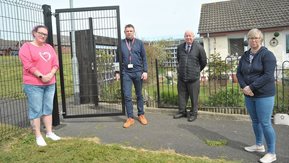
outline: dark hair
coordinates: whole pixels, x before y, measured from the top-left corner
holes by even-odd
[[[128,24],[125,26],[125,30],[127,28],[133,28],[134,30],[134,26],[132,24]]]
[[[48,29],[49,28],[43,25],[39,25],[35,26],[32,30],[32,34],[34,37],[33,32],[37,32],[39,28],[45,28],[47,31]]]

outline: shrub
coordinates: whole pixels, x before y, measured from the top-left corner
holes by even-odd
[[[207,72],[209,75],[209,80],[225,80],[229,79],[229,76],[227,74],[227,69],[228,71],[230,67],[229,63],[228,65],[224,59],[223,61],[219,53],[213,53],[215,54],[210,54]]]
[[[176,90],[174,91],[165,91],[161,92],[161,102],[167,104],[174,105],[178,105],[178,99]]]
[[[242,93],[236,88],[229,88],[226,90],[227,89],[222,89],[215,94],[210,96],[208,102],[203,105],[209,106],[213,106],[215,107],[220,106],[224,106],[237,107],[244,106],[244,100],[243,93]]]

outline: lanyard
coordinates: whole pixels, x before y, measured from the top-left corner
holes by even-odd
[[[134,37],[132,41],[130,45],[126,38],[125,42],[126,40],[126,45],[129,51],[129,62],[131,63],[132,58],[131,55],[131,51],[135,40]]]

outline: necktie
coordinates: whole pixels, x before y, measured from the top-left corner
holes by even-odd
[[[131,47],[132,40],[128,39],[128,45]]]
[[[186,52],[189,53],[190,51],[191,45],[187,45]]]

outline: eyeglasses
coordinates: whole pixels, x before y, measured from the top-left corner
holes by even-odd
[[[251,37],[248,39],[252,40],[256,40],[261,38],[259,37]]]
[[[48,35],[48,34],[41,32],[35,32],[37,33],[43,37],[47,37]]]

